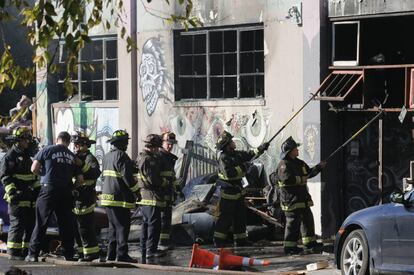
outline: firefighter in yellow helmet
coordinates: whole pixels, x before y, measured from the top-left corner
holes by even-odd
[[[10,224],[7,243],[7,249],[11,260],[23,260],[27,253],[30,238],[34,227],[35,219],[35,209],[34,211],[35,202],[41,186],[35,175],[31,171],[32,161],[30,157],[30,146],[33,138],[28,128],[22,127],[17,127],[8,138],[13,144],[2,160],[0,166],[0,178],[4,186],[5,192],[4,199],[9,203],[9,210]]]
[[[101,205],[106,207],[109,224],[108,240],[109,238],[107,257],[107,261],[138,262],[129,256],[128,251],[128,246],[127,242],[130,229],[130,209],[135,208],[136,194],[138,191],[138,185],[133,174],[133,163],[126,152],[128,145],[129,136],[127,132],[123,130],[116,130],[109,141],[111,145],[111,150],[105,156],[103,162],[103,173],[104,181],[101,199]]]

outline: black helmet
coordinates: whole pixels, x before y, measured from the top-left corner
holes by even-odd
[[[296,143],[294,139],[291,136],[285,140],[282,144],[281,147],[281,152],[282,150],[280,157],[282,159],[284,159],[289,152],[295,148],[299,147],[301,145],[300,143]]]
[[[72,135],[71,138],[71,142],[75,143],[73,144],[78,144],[87,145],[88,148],[89,146],[90,148],[91,144],[95,144],[97,142],[94,140],[90,140],[88,136],[82,132],[78,131],[76,131],[76,134]]]
[[[166,141],[172,144],[176,144],[177,143],[176,136],[173,132],[164,132],[163,134],[162,132],[161,138],[162,136],[162,141]]]
[[[222,150],[231,142],[233,137],[229,132],[225,131],[223,131],[218,139],[216,143],[216,149],[218,150]]]
[[[145,147],[161,147],[162,145],[162,140],[160,136],[156,134],[149,134],[144,141],[145,145]]]
[[[32,135],[28,127],[17,127],[12,131],[12,135],[7,137],[7,139],[12,141],[14,142],[24,139],[32,140]]]
[[[109,144],[114,144],[115,142],[122,141],[127,141],[129,138],[129,134],[125,131],[127,130],[117,130],[113,132],[112,136],[107,142],[111,143]]]

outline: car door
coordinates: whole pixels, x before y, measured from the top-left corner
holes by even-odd
[[[407,269],[414,271],[414,190],[405,194],[405,200],[409,202],[405,206],[399,207],[395,213],[398,229],[399,248],[400,247],[398,260],[397,263],[403,266],[404,270],[408,271]]]
[[[399,240],[398,236],[399,234],[397,221],[395,213],[401,211],[401,208],[404,208],[402,204],[396,204],[392,203],[390,204],[384,205],[381,217],[376,221],[376,226],[381,232],[380,245],[378,250],[381,259],[381,263],[377,262],[375,266],[381,265],[383,269],[389,269],[393,270],[396,262],[400,258],[399,251],[400,249],[399,244]],[[370,255],[374,257],[376,255]]]

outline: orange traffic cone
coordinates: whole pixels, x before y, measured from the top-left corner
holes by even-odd
[[[228,250],[221,248],[220,250],[219,269],[225,269],[230,267],[243,266],[253,266],[258,265],[267,266],[271,263],[265,260],[261,260],[245,257],[238,256],[234,255]]]
[[[189,267],[196,267],[209,268],[216,267],[220,264],[219,263],[220,256],[209,251],[204,249],[200,249],[198,244],[193,244],[192,256],[190,262]]]

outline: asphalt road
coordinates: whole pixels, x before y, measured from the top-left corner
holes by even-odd
[[[173,251],[168,254],[168,256],[157,262],[158,266],[152,265],[131,265],[127,264],[123,265],[117,265],[105,263],[101,264],[94,263],[99,266],[94,266],[73,262],[66,262],[58,259],[48,258],[46,262],[32,263],[28,263],[21,261],[8,261],[6,254],[0,254],[0,270],[2,275],[13,266],[27,273],[9,273],[12,274],[38,274],[81,275],[86,274],[90,275],[97,274],[156,274],[185,274],[192,273],[215,274],[252,274],[251,272],[274,274],[282,274],[285,272],[294,272],[306,270],[306,265],[312,263],[320,261],[329,261],[329,267],[321,270],[308,272],[305,274],[320,275],[339,275],[340,271],[335,269],[333,263],[333,255],[328,253],[318,254],[311,254],[296,256],[284,256],[282,246],[265,246],[263,247],[251,247],[235,249],[233,252],[238,255],[252,257],[259,259],[264,259],[270,262],[270,266],[256,266],[243,268],[243,271],[214,271],[207,269],[202,270],[198,269],[189,269],[188,265],[191,255],[191,247],[178,247]],[[130,245],[131,256],[139,258],[139,253],[134,245]],[[205,249],[215,252],[215,249],[211,247],[202,247]]]

